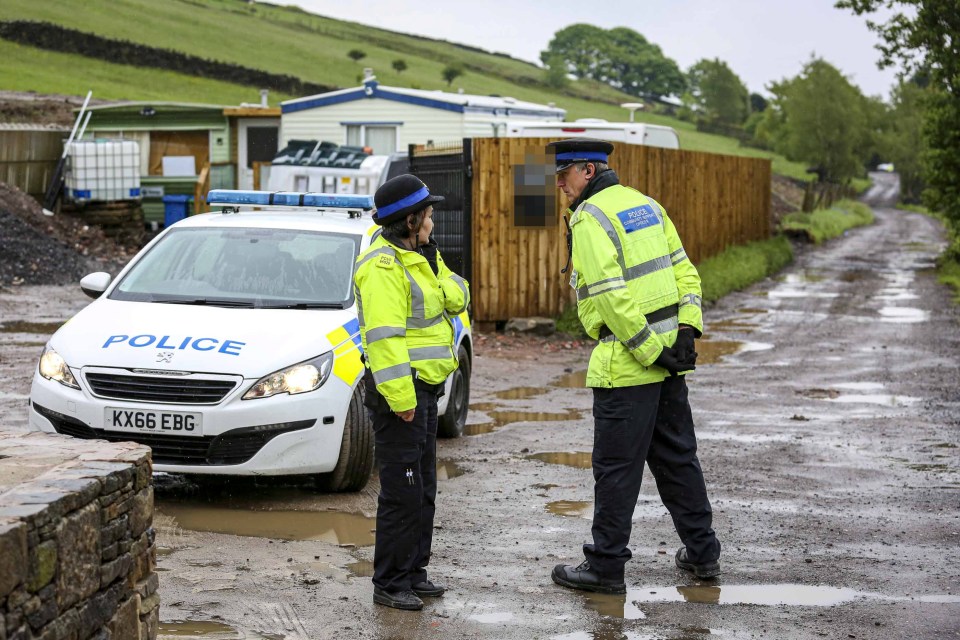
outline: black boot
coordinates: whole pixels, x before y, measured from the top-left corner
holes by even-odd
[[[374,588],[373,601],[378,604],[402,610],[421,610],[423,607],[423,602],[412,590],[398,591],[387,591],[375,586]]]
[[[559,585],[574,589],[609,594],[622,594],[627,593],[622,573],[616,575],[602,574],[591,568],[589,562],[585,561],[578,566],[568,565],[558,565],[554,567],[552,574],[553,581]]]
[[[688,560],[686,547],[681,547],[677,552],[675,557],[676,561],[676,566],[684,570],[689,571],[694,574],[697,578],[706,579],[713,578],[721,574],[719,561],[717,560],[702,564],[696,564]]]
[[[416,595],[422,598],[425,597],[439,597],[443,595],[445,591],[445,587],[440,583],[435,583],[429,580],[425,580],[413,584],[411,588]]]

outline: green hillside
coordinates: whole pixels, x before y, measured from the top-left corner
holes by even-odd
[[[463,64],[467,72],[453,83],[467,93],[508,95],[519,99],[543,103],[553,102],[568,111],[568,119],[591,117],[622,122],[628,113],[617,105],[636,99],[608,86],[587,81],[574,82],[562,93],[546,87],[543,70],[530,63],[456,44],[412,36],[309,14],[295,8],[228,0],[112,0],[108,2],[5,0],[0,5],[0,20],[45,21],[108,38],[124,40],[281,74],[288,74],[308,81],[343,87],[358,86],[363,67],[372,67],[382,84],[427,89],[449,89],[440,73],[450,62]],[[100,99],[148,99],[230,104],[258,101],[257,88],[192,77],[167,71],[132,67],[66,54],[49,52],[0,40],[0,84],[4,89],[83,95],[89,88]],[[693,125],[664,116],[637,113],[637,120],[676,127],[684,149],[773,158],[774,172],[806,179],[803,166],[771,153],[739,146],[735,139],[697,132]],[[368,56],[356,64],[345,55],[351,49],[362,49]],[[395,73],[390,64],[401,57],[409,68],[401,74]],[[272,94],[271,104],[295,96]]]

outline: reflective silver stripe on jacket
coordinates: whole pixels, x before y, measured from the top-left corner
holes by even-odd
[[[620,239],[613,224],[600,208],[588,203],[582,204],[582,210],[591,214],[599,223],[613,243],[617,251],[617,261],[624,274],[624,280],[629,281],[662,269],[671,268],[673,264],[670,256],[661,256],[628,268],[626,267],[623,249]]]
[[[361,326],[365,326],[363,311],[362,301],[359,289],[355,284],[354,286],[354,293],[355,297],[359,323]]]
[[[373,372],[373,376],[375,383],[379,385],[393,380],[412,376],[412,370],[409,362],[405,362],[400,364],[384,368]]]
[[[406,334],[406,328],[385,326],[383,327],[377,327],[366,332],[366,339],[368,345],[379,340],[394,337],[404,337]]]
[[[413,318],[424,318],[425,314],[425,301],[424,294],[421,288],[415,280],[412,274],[404,266],[404,272],[409,282],[411,291],[411,313]]]
[[[439,359],[446,359],[454,357],[449,346],[432,346],[430,347],[423,347],[413,348],[408,350],[410,361],[416,361]]]
[[[678,318],[676,317],[672,317],[647,326],[654,332],[658,334],[662,334],[677,330],[679,329]]]
[[[625,282],[622,276],[615,277],[606,279],[589,285],[583,286],[577,289],[577,300],[583,300],[595,296],[608,291],[612,291],[617,289],[626,288]]]
[[[646,326],[639,332],[624,343],[629,350],[633,350],[641,346],[641,345],[652,336],[650,325]]]
[[[681,246],[681,248],[673,252],[670,256],[673,264],[676,264],[687,258],[687,256],[684,249]]]
[[[406,324],[407,329],[422,329],[431,327],[444,321],[444,314],[442,313],[431,318],[408,318]]]
[[[599,207],[589,203],[582,204],[582,210],[592,215],[598,222],[604,230],[617,250],[618,262],[621,270],[626,271],[623,248],[616,230],[611,221]]]
[[[454,281],[463,293],[464,301],[469,300],[469,295],[466,282],[463,278],[455,274],[451,274],[450,279]],[[448,312],[452,315],[456,315],[463,312],[466,308],[466,303],[462,307],[454,311]]]
[[[680,302],[680,306],[689,305],[693,305],[699,308],[702,308],[702,298],[698,295],[690,293],[692,294],[686,294],[682,296]]]
[[[355,269],[358,270],[361,266],[374,257],[381,255],[389,255],[396,259],[396,252],[392,247],[384,246],[376,249],[364,256],[356,266]]]
[[[662,256],[644,262],[637,265],[633,266],[626,270],[625,275],[627,282],[663,269],[672,268],[672,263],[669,256]]]

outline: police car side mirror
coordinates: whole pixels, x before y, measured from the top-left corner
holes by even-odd
[[[81,279],[80,286],[84,294],[94,299],[99,298],[110,284],[112,277],[109,273],[103,272],[96,272],[87,275]]]

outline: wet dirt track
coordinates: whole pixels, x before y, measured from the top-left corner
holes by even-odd
[[[370,582],[376,482],[357,495],[321,496],[303,487],[246,483],[197,487],[174,476],[157,476],[157,535],[163,603],[161,637],[306,639],[337,638],[559,638],[570,640],[752,638],[944,638],[960,636],[960,594],[953,564],[960,541],[960,465],[956,442],[960,426],[960,314],[929,270],[943,243],[939,225],[920,215],[880,208],[876,224],[804,254],[780,276],[728,297],[706,311],[707,333],[700,347],[704,363],[690,381],[703,465],[723,548],[721,579],[702,583],[676,571],[672,560],[679,542],[648,473],[635,514],[627,597],[585,595],[553,586],[549,570],[558,562],[580,562],[580,546],[589,536],[593,485],[585,453],[592,447],[591,392],[579,387],[588,352],[481,351],[475,362],[469,436],[440,443],[441,476],[432,574],[451,589],[416,614],[373,607]],[[0,292],[0,371],[9,384],[0,396],[5,425],[25,429],[24,405],[32,370],[45,337],[42,326],[9,328],[14,321],[61,322],[86,301],[79,292],[52,286]]]

